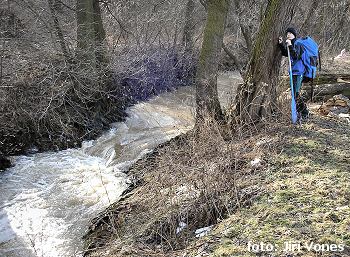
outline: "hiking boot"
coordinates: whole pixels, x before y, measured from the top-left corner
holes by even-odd
[[[302,117],[301,113],[298,112],[297,115],[297,122],[296,123],[300,125],[301,125]]]
[[[310,114],[307,110],[307,112],[303,112],[303,113],[298,112],[297,117],[297,122],[299,125],[303,124],[301,123],[308,120],[310,116]]]
[[[301,117],[304,121],[305,120],[309,119],[310,115],[309,111],[307,110],[305,110],[305,111],[301,113]]]

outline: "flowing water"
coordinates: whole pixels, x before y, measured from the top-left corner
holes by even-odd
[[[51,257],[64,257],[81,256],[82,244],[82,237],[87,228],[90,219],[116,200],[127,187],[128,180],[124,172],[137,160],[153,149],[159,144],[189,130],[193,127],[194,99],[194,90],[190,87],[183,87],[173,92],[165,93],[146,102],[131,107],[127,110],[128,118],[123,122],[112,124],[110,130],[96,140],[85,142],[80,149],[69,149],[64,151],[39,153],[31,155],[14,157],[15,166],[0,174],[0,257],[32,257],[36,256]],[[238,73],[224,73],[219,76],[219,92],[221,104],[226,105],[234,87],[240,80]]]

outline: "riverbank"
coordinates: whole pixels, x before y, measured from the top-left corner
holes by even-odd
[[[79,148],[84,141],[96,139],[109,129],[112,123],[124,121],[127,116],[127,109],[135,104],[146,101],[163,93],[191,84],[192,79],[195,68],[192,59],[184,56],[182,52],[171,49],[145,49],[137,55],[121,64],[122,56],[112,56],[109,65],[99,72],[93,72],[88,69],[86,70],[57,56],[48,56],[45,60],[39,59],[37,63],[30,59],[27,65],[18,75],[3,81],[0,91],[0,107],[3,111],[0,116],[0,157],[28,154],[35,148],[35,152],[56,151],[72,148]]]
[[[0,172],[3,171],[8,168],[11,167],[11,163],[10,160],[9,160],[3,156],[0,155]]]
[[[151,154],[136,163],[128,173],[134,182],[119,202],[113,204],[92,223],[86,242],[92,251],[91,256],[257,256],[248,249],[248,242],[261,242],[281,245],[285,242],[318,243],[344,245],[344,251],[336,253],[340,256],[349,255],[350,235],[348,228],[350,224],[350,190],[348,186],[350,181],[350,145],[349,140],[350,128],[347,123],[333,119],[322,117],[314,112],[309,121],[301,126],[291,126],[288,120],[266,126],[258,131],[246,131],[240,134],[235,134],[233,141],[222,140],[212,126],[198,141],[189,133],[158,148]],[[275,253],[261,252],[262,256],[285,256],[283,249],[277,248]],[[302,248],[298,256],[317,256],[317,252]],[[198,230],[203,227],[210,231],[208,235],[200,234]]]
[[[126,110],[128,115],[125,121],[112,124],[110,130],[104,132],[102,136],[93,141],[85,141],[82,147],[60,151],[29,154],[31,155],[13,157],[15,166],[0,174],[0,183],[2,192],[0,196],[0,222],[1,226],[0,247],[0,257],[27,257],[34,256],[57,257],[80,256],[83,249],[83,243],[82,239],[91,218],[96,216],[112,203],[118,200],[120,196],[127,187],[127,176],[124,172],[136,161],[148,153],[158,145],[190,130],[193,126],[193,118],[191,110],[193,95],[193,90],[189,87],[182,87],[175,91],[164,93],[147,101],[133,105]]]

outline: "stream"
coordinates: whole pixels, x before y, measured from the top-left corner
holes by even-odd
[[[128,179],[125,173],[134,162],[153,150],[156,146],[192,129],[194,122],[194,89],[190,87],[183,87],[173,91],[157,96],[146,102],[139,103],[127,109],[128,116],[125,121],[112,124],[109,130],[96,140],[83,142],[82,147],[78,149],[68,149],[63,151],[38,153],[30,155],[12,157],[15,166],[0,174],[0,257],[63,257],[82,256],[83,241],[82,237],[87,229],[90,220],[109,205],[117,200],[128,185]],[[241,80],[238,73],[226,72],[219,75],[218,86],[220,101],[223,106],[227,106],[232,95],[235,87]]]

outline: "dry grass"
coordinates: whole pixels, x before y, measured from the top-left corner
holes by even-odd
[[[219,137],[218,128],[210,123],[203,124],[204,131],[195,137],[191,132],[161,146],[146,158],[136,163],[130,171],[135,183],[129,193],[94,220],[87,240],[90,244],[91,256],[254,256],[258,255],[247,250],[247,242],[271,242],[280,246],[287,241],[297,242],[333,243],[349,245],[350,190],[348,186],[350,181],[349,148],[349,125],[335,120],[321,117],[314,113],[311,119],[301,126],[292,126],[284,121],[260,128],[256,130],[237,133],[229,140]],[[281,251],[274,253],[259,253],[259,256],[322,256],[317,252],[287,253]],[[195,237],[195,229],[213,225],[213,230],[206,236],[199,239]],[[176,233],[180,222],[186,223],[186,227],[180,233]],[[261,161],[256,167],[250,162],[258,157]],[[344,252],[334,256],[349,256],[347,247]],[[331,256],[324,252],[323,256]]]
[[[267,129],[267,126],[260,128],[258,134],[256,129],[249,131],[238,130],[230,140],[222,138],[219,132],[219,128],[210,121],[206,121],[197,132],[195,137],[192,132],[182,136],[156,149],[154,153],[134,165],[129,174],[133,176],[136,187],[129,193],[94,220],[88,236],[89,248],[95,251],[96,256],[104,256],[97,248],[106,247],[115,253],[106,256],[152,256],[153,254],[169,256],[189,245],[195,237],[195,230],[204,227],[214,225],[227,218],[238,209],[248,206],[266,190],[260,186],[260,173],[267,168],[269,155],[278,153],[274,143],[281,137],[277,127]],[[181,232],[177,231],[180,223],[185,223],[186,227]],[[251,161],[261,159],[258,164],[251,165]]]
[[[290,129],[281,140],[283,151],[279,154],[271,156],[268,161],[269,168],[260,173],[261,179],[260,186],[266,190],[251,206],[243,207],[217,226],[210,236],[198,241],[181,254],[185,256],[280,256],[349,256],[350,252],[350,219],[350,191],[349,187],[350,179],[350,147],[349,143],[350,127],[345,123],[314,115],[308,123]],[[283,251],[284,242],[301,242],[304,247],[307,243],[334,244],[345,244],[345,250],[341,252],[323,252],[309,251],[302,247],[301,252]],[[256,252],[248,251],[248,241],[256,243],[268,242],[279,246],[276,252]]]

